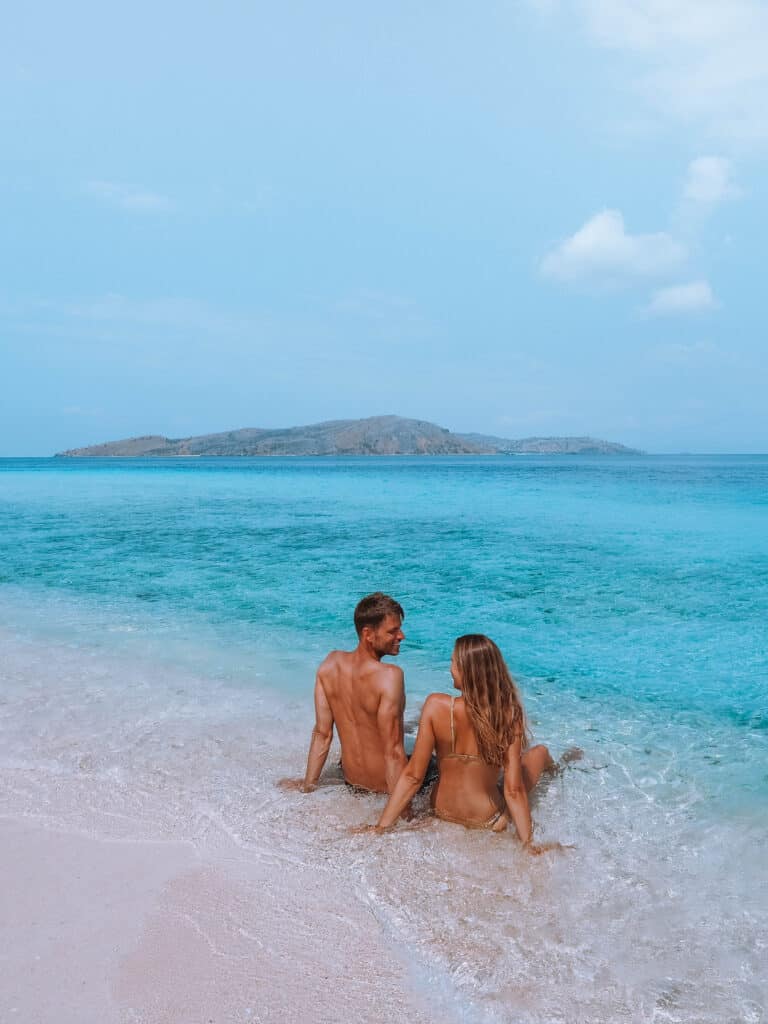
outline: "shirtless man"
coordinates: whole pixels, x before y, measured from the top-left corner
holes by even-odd
[[[316,718],[309,749],[304,780],[283,780],[282,786],[311,793],[316,787],[331,746],[334,724],[337,728],[342,751],[342,769],[346,783],[376,793],[391,793],[407,760],[404,749],[403,717],[405,705],[404,676],[400,667],[380,660],[387,655],[397,655],[404,636],[401,627],[404,613],[400,603],[379,591],[362,599],[355,609],[354,620],[359,642],[354,652],[332,651],[318,668],[314,694]]]

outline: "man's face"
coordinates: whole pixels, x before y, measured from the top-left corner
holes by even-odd
[[[400,645],[404,637],[401,627],[401,620],[399,616],[394,614],[388,614],[379,625],[372,630],[371,643],[377,655],[381,657],[385,655],[395,655],[399,654]]]

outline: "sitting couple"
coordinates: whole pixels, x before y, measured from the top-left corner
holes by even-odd
[[[469,827],[502,832],[511,817],[524,848],[537,855],[545,847],[533,845],[528,795],[543,772],[556,766],[544,745],[529,747],[526,720],[519,694],[496,643],[481,634],[458,637],[449,666],[458,697],[434,692],[425,702],[411,759],[405,757],[403,720],[405,696],[403,671],[396,665],[382,662],[383,656],[399,654],[404,611],[398,602],[381,592],[364,597],[355,608],[354,620],[359,642],[354,652],[332,651],[318,669],[315,690],[315,718],[304,780],[284,780],[283,787],[314,791],[327,758],[336,725],[341,745],[343,775],[349,786],[390,796],[377,824],[360,830],[382,831],[393,827],[399,817],[409,815],[411,800],[423,784],[434,750],[440,777],[430,794],[434,816]],[[503,788],[498,778],[503,770]]]

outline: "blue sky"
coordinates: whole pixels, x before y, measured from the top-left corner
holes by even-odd
[[[47,455],[64,448],[145,433],[181,436],[247,426],[278,426],[387,413],[431,419],[454,430],[475,430],[509,436],[590,434],[657,451],[768,451],[763,255],[768,217],[768,4],[763,0],[514,0],[503,3],[257,3],[104,5],[33,3],[7,13],[0,48],[0,119],[4,156],[0,179],[0,455]]]

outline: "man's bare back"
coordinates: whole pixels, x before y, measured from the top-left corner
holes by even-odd
[[[316,704],[324,698],[329,707],[342,746],[342,768],[346,782],[372,791],[384,793],[391,791],[406,761],[403,745],[403,716],[405,704],[403,671],[397,666],[384,663],[357,650],[352,652],[333,651],[318,669],[317,684],[322,693],[316,695]]]
[[[314,692],[316,720],[311,739],[304,780],[283,780],[282,786],[310,792],[316,787],[332,743],[334,724],[338,731],[342,752],[342,768],[346,782],[373,792],[390,793],[407,761],[403,744],[403,718],[405,706],[404,678],[401,668],[381,661],[385,655],[397,655],[404,636],[401,627],[403,612],[399,604],[386,595],[378,593],[363,599],[354,611],[359,641],[355,651],[332,651],[318,668]]]

